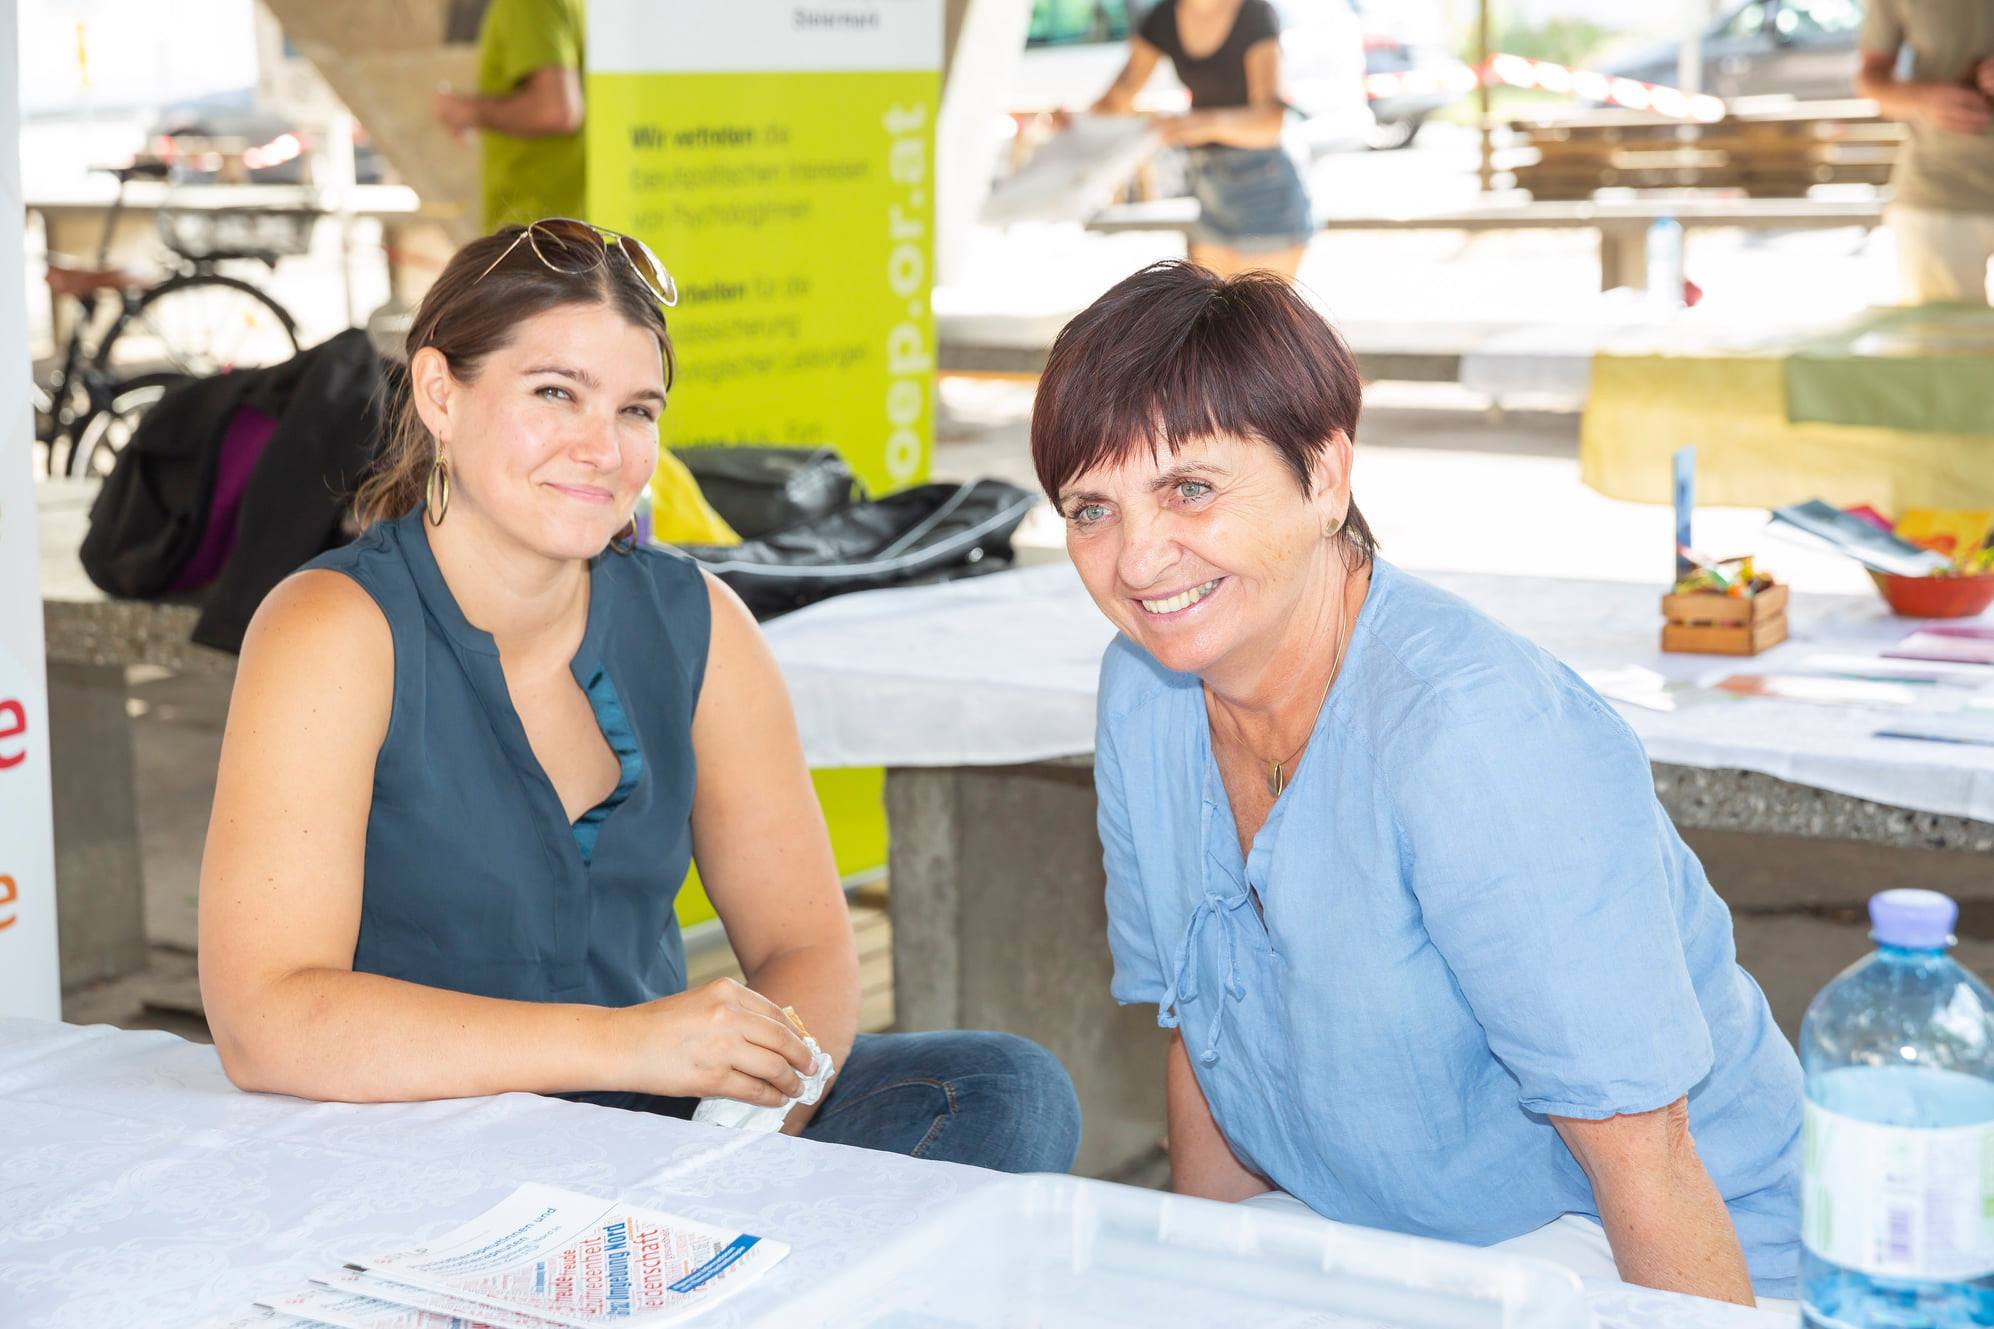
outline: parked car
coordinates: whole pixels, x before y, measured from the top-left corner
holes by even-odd
[[[1468,65],[1440,47],[1407,41],[1385,33],[1367,33],[1364,38],[1365,92],[1376,127],[1368,137],[1370,147],[1389,150],[1410,146],[1428,115],[1464,97],[1475,86],[1475,74]]]
[[[307,151],[320,131],[303,128],[289,117],[267,111],[212,105],[195,104],[167,109],[147,136],[147,155],[174,167],[177,180],[204,183],[232,177],[238,182],[278,185],[310,184]],[[383,177],[383,159],[356,124],[354,150],[356,184],[379,183]]]
[[[1863,14],[1859,0],[1747,0],[1729,8],[1714,21],[1701,38],[1702,91],[1727,99],[1745,96],[1787,94],[1798,100],[1829,100],[1855,97],[1854,80],[1860,61],[1856,42]],[[1600,72],[1672,87],[1678,84],[1678,42],[1666,42],[1646,48]]]

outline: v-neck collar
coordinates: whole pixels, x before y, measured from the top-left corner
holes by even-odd
[[[496,659],[500,654],[494,636],[469,622],[443,574],[429,542],[424,509],[419,506],[397,521],[398,537],[417,590],[428,612],[454,644],[467,651]],[[603,605],[604,574],[601,555],[589,563],[589,594],[583,633],[570,664],[571,673],[584,688],[601,664],[612,617]]]
[[[1388,596],[1398,570],[1374,555],[1364,603],[1360,606],[1340,669],[1318,713],[1307,744],[1293,776],[1274,801],[1245,854],[1240,851],[1237,817],[1218,767],[1201,685],[1186,690],[1198,709],[1196,728],[1200,749],[1206,854],[1224,853],[1226,864],[1238,864],[1247,887],[1265,897],[1269,863],[1278,842],[1280,822],[1318,763],[1315,759],[1333,714],[1350,691],[1345,682],[1354,676],[1367,648],[1377,612]],[[1222,848],[1212,843],[1222,831],[1225,844]]]

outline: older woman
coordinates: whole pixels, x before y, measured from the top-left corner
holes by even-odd
[[[408,334],[411,393],[395,446],[357,500],[365,534],[279,585],[258,611],[243,645],[201,874],[201,986],[224,1069],[243,1088],[346,1101],[429,1099],[516,1091],[581,1094],[607,1106],[684,1116],[701,1097],[779,1107],[797,1098],[814,1061],[783,1008],[794,1008],[840,1069],[825,1098],[787,1111],[786,1128],[818,1139],[1021,1171],[1068,1168],[1078,1147],[1078,1107],[1064,1069],[1040,1047],[1014,1036],[968,1031],[855,1037],[860,992],[852,931],[781,678],[753,620],[732,592],[680,555],[635,546],[631,512],[654,469],[672,362],[663,309],[675,294],[668,275],[638,242],[576,220],[509,227],[460,250],[425,297]],[[690,988],[672,900],[694,859],[747,977]]]
[[[1789,1296],[1796,1263],[1800,1072],[1757,987],[1736,963],[1729,914],[1656,800],[1641,743],[1605,703],[1558,661],[1460,601],[1377,558],[1349,479],[1361,390],[1352,358],[1326,323],[1283,281],[1165,262],[1123,281],[1067,326],[1053,347],[1031,424],[1034,465],[1066,523],[1072,560],[1099,607],[1121,630],[1101,670],[1096,773],[1116,999],[1157,1005],[1166,1029],[1169,1149],[1178,1190],[1235,1201],[1277,1188],[1332,1219],[1487,1245],[1521,1237],[1594,1254],[1628,1281],[1748,1303],[1755,1292]]]

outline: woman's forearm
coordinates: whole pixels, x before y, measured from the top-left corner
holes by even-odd
[[[1263,148],[1277,146],[1281,139],[1286,110],[1279,104],[1263,106],[1248,106],[1193,112],[1185,117],[1184,142],[1191,145],[1216,144],[1244,148]]]
[[[746,986],[780,1006],[792,1007],[835,1067],[844,1067],[856,1037],[859,1011],[859,985],[855,955],[847,937],[820,945],[799,947],[772,955],[743,976]],[[799,1104],[791,1113],[783,1129],[792,1134],[801,1130],[814,1114],[816,1106]]]
[[[1694,1146],[1686,1097],[1658,1110],[1593,1120],[1552,1117],[1553,1123],[1587,1177],[1620,1274],[1629,1283],[1747,1305],[1755,1304],[1748,1269],[1726,1206]]]
[[[344,969],[304,969],[264,985],[234,1009],[212,1002],[211,1016],[217,1049],[230,1080],[245,1089],[330,1101],[371,1102],[467,1097],[513,1091],[548,1093],[633,1087],[619,1083],[624,1050],[617,1028],[618,1011],[593,1006],[513,1001],[476,996]]]
[[[1691,1175],[1681,1175],[1668,1184],[1613,1188],[1595,1196],[1621,1278],[1630,1283],[1750,1306],[1755,1303],[1746,1262],[1726,1205],[1700,1162]]]

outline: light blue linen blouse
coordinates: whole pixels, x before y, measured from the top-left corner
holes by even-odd
[[[1757,985],[1736,963],[1730,915],[1656,799],[1645,751],[1627,724],[1568,668],[1468,605],[1379,559],[1338,678],[1299,767],[1242,861],[1234,819],[1213,758],[1199,680],[1166,670],[1124,636],[1109,646],[1101,676],[1096,774],[1116,1000],[1159,1005],[1159,1024],[1180,1029],[1216,1123],[1244,1163],[1324,1215],[1364,1225],[1485,1245],[1523,1234],[1568,1213],[1599,1216],[1588,1182],[1548,1116],[1594,1119],[1661,1108],[1687,1093],[1692,1137],[1736,1225],[1758,1292],[1791,1297],[1797,1265],[1801,1072]]]

